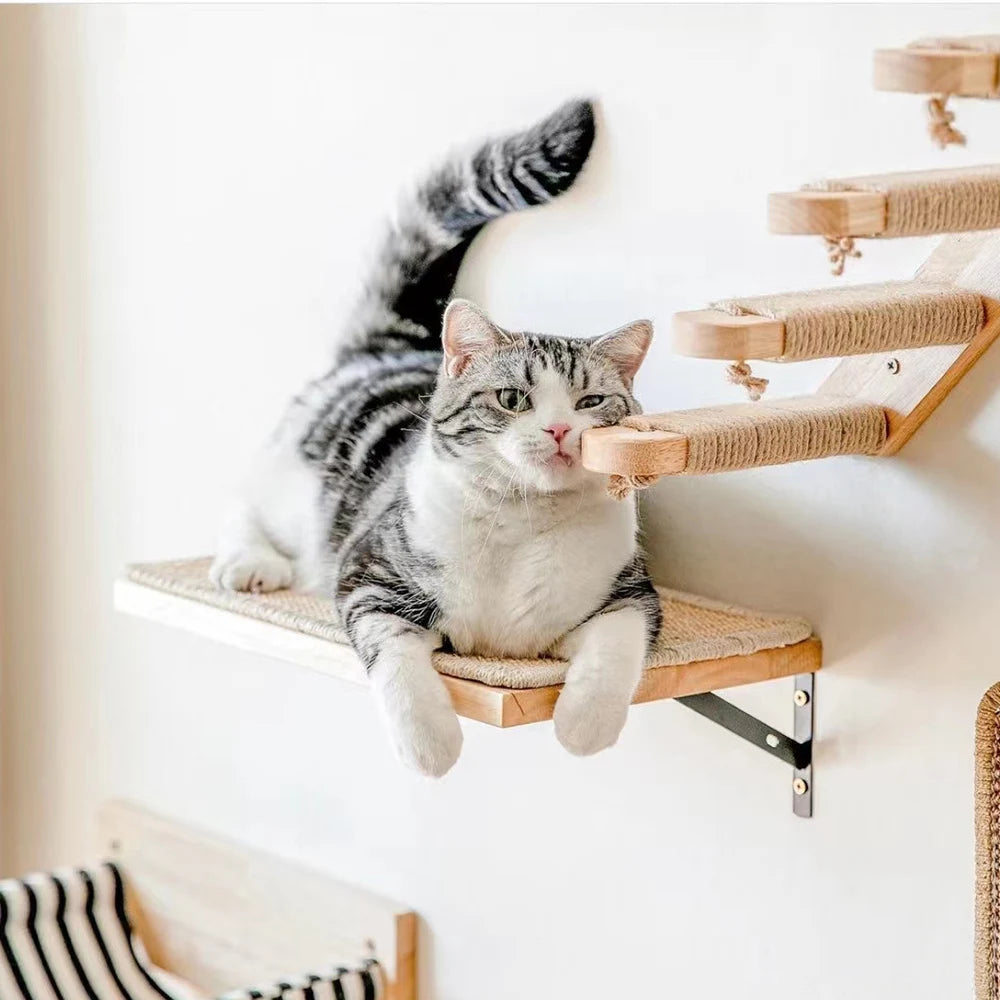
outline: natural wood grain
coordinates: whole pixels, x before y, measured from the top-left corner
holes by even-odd
[[[876,50],[874,54],[874,86],[876,90],[928,94],[952,94],[962,96],[984,96],[995,92],[998,86],[1000,59],[996,53],[951,49],[902,48]]]
[[[687,465],[688,451],[687,439],[682,435],[664,431],[641,431],[619,426],[589,429],[582,436],[582,463],[586,469],[607,474],[642,476],[677,474],[683,472]]]
[[[773,193],[768,196],[768,228],[774,234],[807,234],[837,236],[871,236],[885,231],[887,218],[887,200],[884,194],[877,192],[850,191],[834,192],[802,190],[798,191]]]
[[[164,593],[127,581],[119,581],[115,591],[118,610],[198,634],[238,648],[298,664],[353,683],[367,683],[365,675],[350,648],[267,623],[253,622],[254,629],[244,629],[245,617],[231,611],[208,607],[209,617],[202,614],[206,607],[196,601]],[[761,681],[819,669],[821,661],[821,643],[813,638],[790,646],[677,666],[654,667],[646,671],[635,700],[639,702],[670,698]],[[495,687],[472,681],[442,676],[459,716],[502,728],[550,719],[561,685],[519,690]],[[344,669],[346,660],[353,660],[356,669]]]
[[[211,995],[242,986],[274,981],[294,971],[309,972],[332,962],[363,958],[372,947],[390,979],[389,1000],[415,1000],[416,917],[413,911],[366,891],[342,883],[325,874],[189,828],[124,802],[111,802],[101,810],[100,825],[103,842],[126,873],[130,893],[129,904],[152,961]]]
[[[785,335],[784,323],[780,320],[754,315],[733,315],[714,308],[674,313],[672,325],[672,348],[675,353],[685,356],[708,359],[740,361],[758,359],[762,360],[779,358],[784,353]]]

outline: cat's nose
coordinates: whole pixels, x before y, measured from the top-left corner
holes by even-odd
[[[551,434],[558,445],[562,440],[570,429],[570,425],[566,423],[555,423],[544,428],[545,433]]]

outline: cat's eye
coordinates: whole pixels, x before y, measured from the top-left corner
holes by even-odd
[[[596,407],[602,404],[605,400],[605,396],[594,394],[581,397],[576,404],[576,409],[587,409]]]
[[[524,391],[514,388],[502,388],[497,391],[496,396],[498,402],[503,409],[513,412],[523,412],[531,409],[531,401],[528,395]]]

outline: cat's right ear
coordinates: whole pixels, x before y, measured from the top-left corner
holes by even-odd
[[[484,352],[492,353],[497,349],[505,333],[498,327],[472,302],[462,299],[455,299],[450,302],[444,314],[442,337],[446,374],[451,377],[458,377],[473,357]]]

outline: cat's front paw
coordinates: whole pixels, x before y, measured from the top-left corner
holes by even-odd
[[[410,676],[404,680],[396,679],[380,689],[382,707],[397,756],[404,764],[429,777],[441,777],[449,771],[459,757],[463,742],[463,736],[459,721],[442,681],[436,673],[426,677]]]
[[[553,715],[554,726],[557,738],[563,747],[576,756],[588,756],[604,750],[616,743],[627,719],[629,700],[599,692],[589,692],[567,685],[558,698]]]
[[[397,754],[403,763],[430,777],[441,777],[448,772],[458,759],[463,743],[462,731],[456,715],[452,711],[435,718],[413,718],[400,728],[395,742]]]
[[[261,547],[253,547],[231,554],[217,557],[210,570],[210,577],[217,587],[230,590],[258,593],[268,593],[291,586],[294,574],[293,564],[287,558],[274,550]]]

